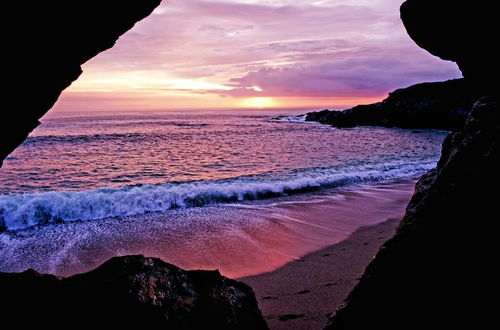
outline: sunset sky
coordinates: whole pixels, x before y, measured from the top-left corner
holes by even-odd
[[[227,0],[212,1],[191,0],[165,0],[152,14],[119,39],[115,47],[99,55],[83,65],[84,74],[65,91],[56,105],[56,109],[66,111],[93,110],[118,110],[293,107],[298,108],[342,108],[361,103],[369,103],[380,100],[391,90],[420,82],[444,80],[461,76],[455,64],[439,60],[418,48],[407,35],[399,18],[399,6],[402,0]]]

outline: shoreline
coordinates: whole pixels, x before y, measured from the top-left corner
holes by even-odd
[[[394,218],[374,225],[360,227],[344,240],[335,244],[308,254],[273,271],[266,273],[237,279],[251,286],[255,293],[260,308],[271,330],[297,330],[301,329],[308,330],[321,329],[325,326],[328,319],[341,304],[358,281],[366,267],[375,255],[382,244],[394,235],[400,219]]]
[[[158,258],[187,270],[200,269],[211,270],[218,269],[224,275],[231,278],[240,278],[272,271],[300,257],[344,240],[359,227],[373,225],[391,218],[401,217],[413,192],[415,181],[410,179],[372,185],[362,185],[352,189],[338,189],[320,193],[228,205],[177,210],[166,214],[153,214],[136,217],[55,225],[45,228],[36,228],[13,233],[0,233],[0,272],[19,272],[29,268],[59,276],[67,276],[92,270],[112,257],[139,254]]]

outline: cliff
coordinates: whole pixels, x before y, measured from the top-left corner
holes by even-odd
[[[2,47],[6,56],[3,74],[6,98],[0,122],[0,164],[27,136],[31,131],[39,125],[39,120],[54,104],[62,91],[78,78],[82,71],[80,65],[101,52],[112,47],[120,36],[133,27],[136,22],[149,15],[162,0],[111,0],[103,1],[91,0],[85,1],[74,0],[70,1],[34,1],[27,3],[23,1],[10,1],[2,5],[2,12],[9,16],[9,28],[5,33]]]
[[[158,259],[139,256],[114,257],[91,272],[61,279],[48,275],[42,275],[30,270],[20,273],[0,273],[0,304],[2,308],[2,323],[7,324],[14,324],[19,328],[28,327],[59,329],[75,326],[92,328],[96,327],[150,329],[156,328],[175,329],[268,329],[260,312],[252,289],[246,284],[220,276],[219,271],[185,271]]]
[[[473,42],[460,25],[467,21],[468,33],[481,36],[476,40],[494,40],[493,30],[487,28],[492,22],[481,22],[489,17],[493,11],[490,4],[481,1],[467,4],[442,0],[409,0],[401,7],[402,18],[409,33],[419,44],[440,57],[457,61],[462,69],[466,80],[478,94],[488,95],[477,100],[462,129],[452,134],[445,140],[441,158],[436,169],[432,170],[421,178],[395,237],[384,244],[366,270],[360,281],[350,294],[345,303],[330,320],[325,329],[417,329],[486,328],[497,321],[490,301],[496,291],[496,279],[491,276],[496,258],[495,231],[495,221],[498,217],[496,189],[500,183],[500,118],[498,106],[498,94],[494,93],[495,86],[487,84],[489,75],[496,70],[497,64],[485,53],[487,45],[478,44],[474,51],[465,49],[473,46]],[[492,68],[488,73],[486,67]]]
[[[341,128],[359,126],[375,126],[409,128],[430,129],[456,130],[462,127],[477,97],[464,79],[457,79],[443,82],[423,83],[393,91],[384,101],[368,105],[359,105],[347,110],[339,111],[324,110],[319,112],[312,112],[307,114],[306,121],[314,121]]]

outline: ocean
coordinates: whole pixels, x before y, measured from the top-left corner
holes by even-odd
[[[64,275],[87,270],[114,255],[143,253],[159,257],[188,268],[217,268],[232,276],[243,276],[272,269],[311,250],[340,239],[369,220],[339,224],[339,204],[353,216],[379,218],[401,215],[418,176],[435,166],[446,131],[412,130],[371,127],[337,129],[321,124],[304,122],[299,110],[205,110],[201,111],[173,111],[52,113],[44,117],[41,124],[14,153],[9,156],[0,171],[0,271],[21,271],[27,268]],[[242,250],[255,252],[254,260],[247,265],[242,260]],[[307,223],[308,230],[290,227],[289,222]],[[315,208],[327,210],[313,220],[309,218]],[[280,246],[287,239],[296,247]],[[282,257],[267,254],[272,250]],[[386,210],[375,217],[376,210]],[[351,197],[351,205],[344,204]]]

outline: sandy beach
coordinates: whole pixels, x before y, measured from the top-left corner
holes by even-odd
[[[360,227],[375,225],[388,219],[401,218],[414,188],[414,180],[402,180],[398,182],[372,184],[283,198],[174,211],[167,214],[150,214],[145,216],[73,223],[49,226],[45,231],[34,228],[16,232],[0,234],[1,271],[22,271],[28,268],[33,268],[41,272],[66,276],[91,270],[113,256],[140,254],[156,257],[185,269],[218,269],[223,275],[233,278],[241,278],[273,271],[295,260],[302,260],[302,256],[345,240]]]
[[[20,271],[31,267],[43,272],[66,276],[91,270],[112,256],[140,254],[156,257],[185,269],[218,269],[223,275],[244,281],[253,288],[260,308],[271,329],[322,329],[327,319],[343,301],[381,245],[392,236],[414,189],[415,179],[407,179],[366,185],[274,199],[174,211],[167,214],[150,214],[145,216],[58,225],[53,226],[48,230],[29,229],[12,233],[0,233],[1,271]]]
[[[394,235],[399,219],[390,219],[376,225],[361,227],[344,240],[338,243],[306,255],[298,260],[289,263],[272,272],[239,279],[251,286],[254,290],[260,307],[269,326],[272,330],[299,329],[309,330],[322,329],[330,315],[340,306],[363,272],[365,267],[375,255],[380,246],[388,239]]]

